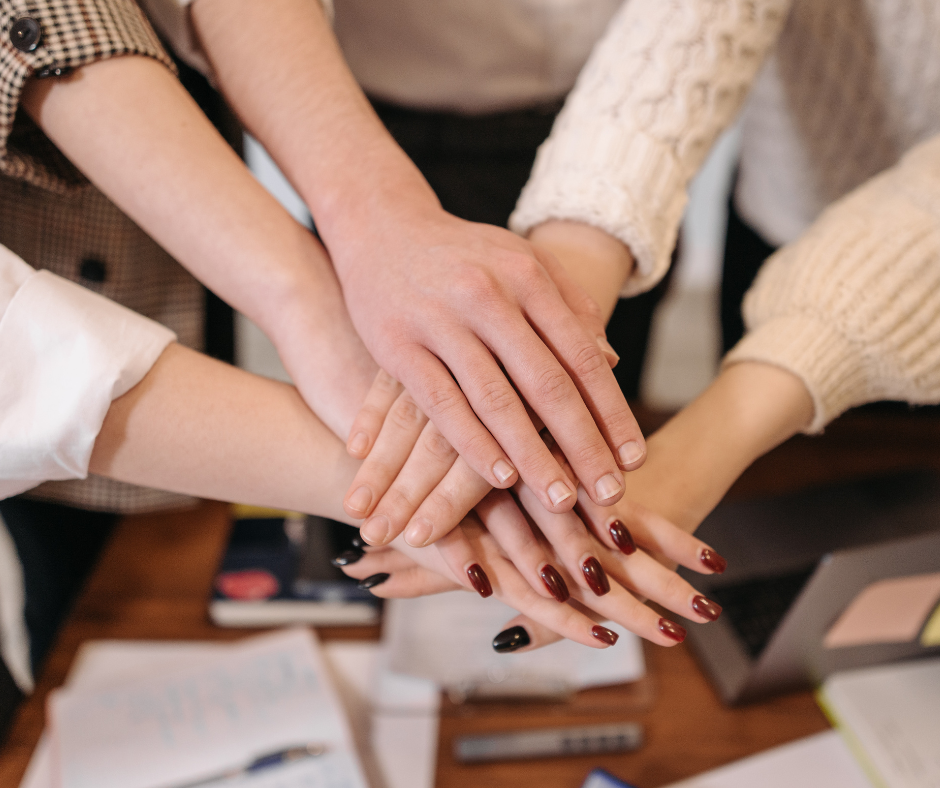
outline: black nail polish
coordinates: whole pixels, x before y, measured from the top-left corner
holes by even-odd
[[[614,520],[609,526],[609,532],[613,541],[619,550],[626,555],[630,555],[636,552],[636,545],[631,533],[620,520]]]
[[[352,547],[360,550],[364,550],[368,545],[362,538],[359,533],[357,528],[356,535],[352,538],[351,543]]]
[[[331,560],[331,564],[336,567],[342,567],[354,564],[360,560],[365,554],[362,550],[350,549],[344,551]]]
[[[387,581],[390,577],[390,573],[378,573],[361,580],[358,584],[359,589],[369,590]]]
[[[529,645],[531,641],[528,632],[521,626],[515,626],[499,633],[492,642],[493,649],[499,653],[509,653]]]

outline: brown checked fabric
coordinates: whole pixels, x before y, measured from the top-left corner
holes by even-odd
[[[57,78],[58,73],[110,57],[132,54],[152,57],[173,70],[173,64],[138,6],[129,0],[0,0],[0,242],[37,269],[48,269],[166,325],[177,333],[180,343],[202,349],[204,295],[197,281],[78,172],[18,106],[23,86],[29,78]],[[83,480],[44,483],[26,495],[98,511],[139,512],[184,505],[192,500],[183,496],[127,485],[96,476]],[[38,22],[40,36],[34,49],[25,52],[32,38],[15,37],[17,29],[34,34]]]

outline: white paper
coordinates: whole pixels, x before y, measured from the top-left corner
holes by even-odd
[[[872,788],[872,785],[836,731],[827,731],[753,756],[687,780],[672,784],[669,788]]]
[[[494,599],[481,599],[477,595],[459,591],[413,599],[399,599],[387,601],[384,616],[384,633],[390,649],[390,668],[397,673],[429,679],[446,688],[473,691],[482,688],[497,692],[504,686],[509,691],[541,686],[547,689],[562,686],[570,690],[635,681],[644,676],[645,668],[640,639],[616,624],[608,624],[620,637],[614,648],[594,649],[569,641],[562,641],[535,651],[515,654],[498,654],[491,648],[492,639],[517,612]]]
[[[824,684],[822,694],[828,708],[888,788],[938,788],[940,784],[940,659],[929,659],[834,674]]]
[[[119,648],[87,665],[88,684],[71,686],[52,696],[50,710],[63,788],[149,788],[180,783],[235,766],[260,755],[291,745],[316,742],[328,745],[328,754],[239,780],[237,785],[263,788],[364,788],[365,781],[355,755],[350,732],[310,631],[297,629],[254,638],[230,645],[176,644],[152,651],[151,669],[141,677],[141,660],[127,660],[129,650]],[[108,662],[114,667],[111,682],[105,682]],[[139,645],[138,658],[147,650]]]

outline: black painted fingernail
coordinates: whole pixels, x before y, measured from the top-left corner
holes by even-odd
[[[686,630],[679,625],[664,618],[660,618],[658,624],[659,630],[667,637],[679,643],[683,642],[686,636]]]
[[[352,538],[351,543],[353,547],[358,549],[363,550],[368,546],[366,542],[361,538],[357,528],[356,535]]]
[[[570,597],[570,593],[564,580],[560,574],[553,566],[546,564],[539,573],[542,580],[547,589],[559,603],[564,603]]]
[[[629,555],[637,551],[636,545],[631,533],[620,520],[615,520],[609,524],[609,532],[617,548],[624,554]]]
[[[717,603],[701,595],[698,595],[693,598],[691,605],[692,609],[701,616],[713,622],[718,619],[722,611],[722,607]]]
[[[720,574],[724,572],[727,567],[727,561],[721,556],[714,551],[708,548],[703,548],[700,555],[700,561],[705,567],[716,573]]]
[[[596,625],[592,627],[592,636],[609,646],[613,646],[619,640],[619,635],[615,632],[601,625]]]
[[[390,573],[378,573],[361,580],[358,584],[359,589],[369,590],[387,581],[390,577]]]
[[[493,649],[499,653],[509,653],[529,645],[531,641],[528,632],[521,626],[516,626],[500,632],[493,640],[492,645]]]
[[[591,590],[598,596],[602,596],[606,594],[610,591],[610,583],[603,568],[597,559],[593,557],[589,557],[582,563],[582,572]]]
[[[344,551],[331,560],[331,564],[336,567],[344,567],[357,563],[365,554],[363,550],[350,549]]]
[[[489,580],[485,572],[479,564],[473,564],[467,570],[467,574],[472,586],[482,598],[486,598],[492,595],[493,591]]]

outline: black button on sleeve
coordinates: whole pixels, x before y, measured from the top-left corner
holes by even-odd
[[[32,52],[37,48],[41,38],[42,33],[40,25],[38,21],[30,17],[23,17],[16,20],[10,29],[9,36],[12,43],[17,49],[23,52]]]
[[[88,281],[96,283],[101,283],[105,281],[107,277],[107,269],[105,263],[98,259],[94,258],[86,258],[81,263],[79,271],[81,277]]]

